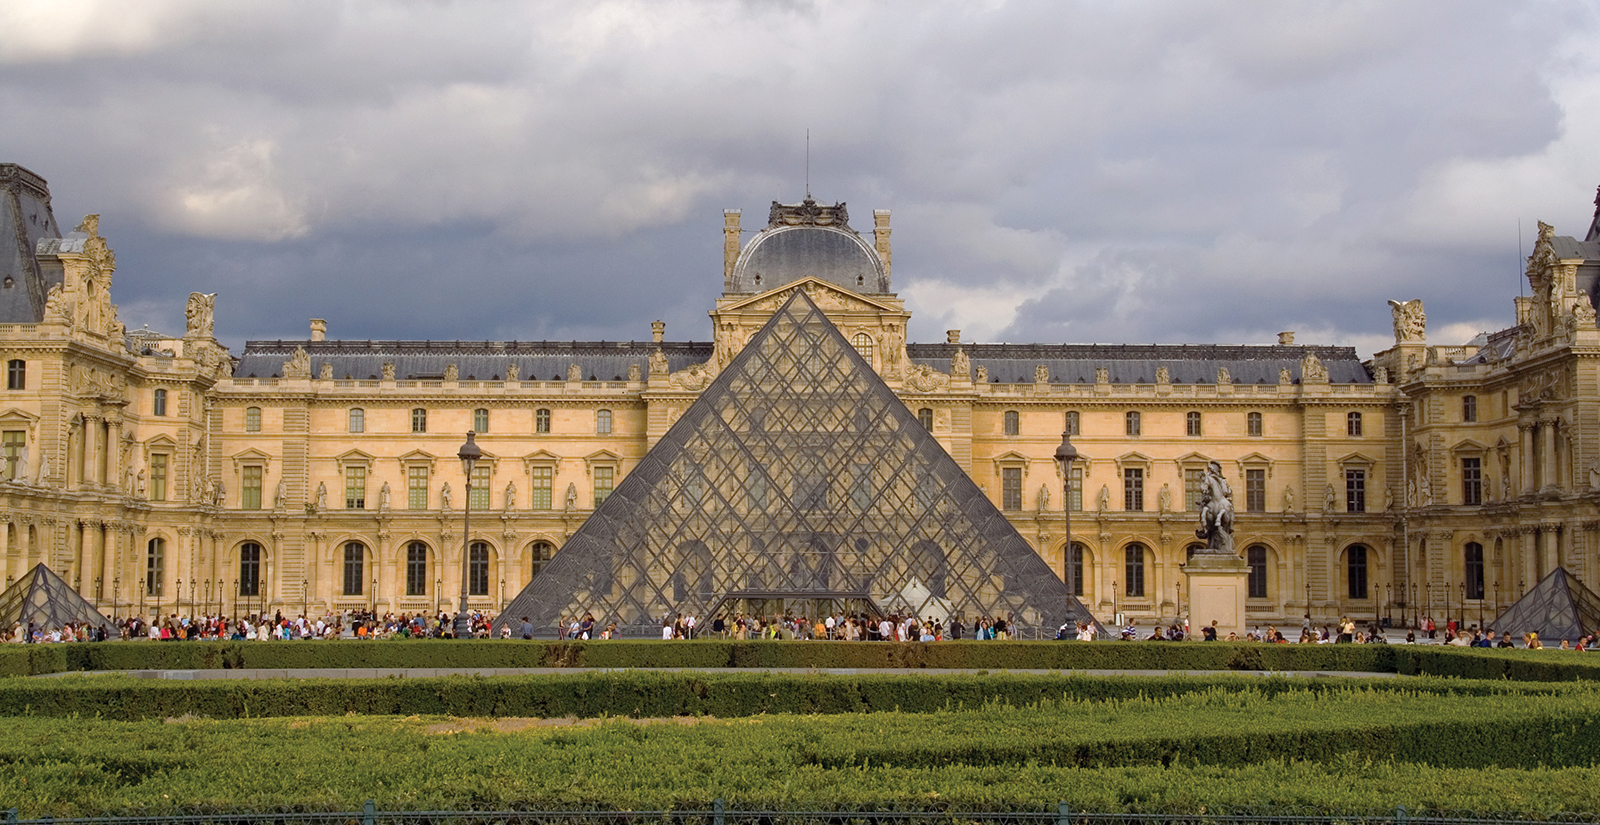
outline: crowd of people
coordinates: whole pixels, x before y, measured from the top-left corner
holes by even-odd
[[[381,617],[368,613],[328,614],[318,618],[302,616],[288,617],[279,612],[272,616],[248,616],[233,618],[217,615],[188,616],[173,614],[153,619],[137,616],[118,619],[107,626],[91,623],[68,623],[56,628],[17,624],[8,630],[0,630],[0,641],[15,643],[45,643],[103,641],[111,639],[162,641],[210,640],[256,641],[327,640],[346,638],[453,638],[455,616],[442,610],[437,615],[419,614],[387,614]],[[493,616],[480,611],[469,613],[472,638],[489,638]]]
[[[788,614],[762,616],[740,612],[730,615],[717,615],[707,623],[692,613],[667,613],[659,624],[661,640],[680,640],[706,638],[749,640],[754,639],[866,641],[936,641],[966,639],[1007,639],[1012,637],[1014,621],[1011,617],[981,617],[969,624],[958,617],[947,619],[893,613],[879,617],[838,612],[816,617]],[[563,618],[558,625],[558,637],[564,639],[617,638],[618,626],[612,622],[597,633],[598,624],[590,613],[580,617],[575,615]]]

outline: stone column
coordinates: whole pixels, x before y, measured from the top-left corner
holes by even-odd
[[[1527,495],[1536,491],[1535,467],[1534,452],[1535,448],[1534,431],[1535,425],[1531,422],[1518,422],[1522,470],[1519,494]]]
[[[1542,419],[1540,423],[1542,432],[1540,462],[1540,492],[1555,491],[1557,486],[1557,478],[1555,470],[1556,456],[1555,419]]]

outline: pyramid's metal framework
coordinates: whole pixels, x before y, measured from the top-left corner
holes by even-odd
[[[500,622],[518,626],[525,615],[542,635],[566,617],[590,614],[602,626],[612,621],[641,634],[670,614],[763,613],[808,604],[814,608],[974,619],[1010,616],[1015,624],[1049,629],[1090,616],[1064,584],[803,291],[797,289],[527,587],[501,613]]]
[[[46,631],[57,630],[70,623],[75,626],[90,625],[112,629],[114,624],[49,568],[41,562],[0,593],[0,624],[8,629],[20,624],[25,630],[31,625]]]
[[[1559,565],[1488,626],[1499,633],[1519,636],[1529,632],[1536,632],[1542,641],[1574,640],[1600,631],[1600,597]]]

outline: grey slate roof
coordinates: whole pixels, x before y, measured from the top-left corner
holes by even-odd
[[[0,323],[37,323],[42,320],[44,304],[49,286],[34,255],[36,247],[44,240],[58,238],[61,233],[51,210],[49,193],[45,179],[16,164],[0,164]],[[12,286],[7,288],[3,285],[6,278],[11,278]]]
[[[1588,260],[1600,260],[1600,240],[1586,240],[1582,241],[1570,236],[1554,236],[1550,239],[1552,252],[1560,259],[1567,260],[1581,258]]]
[[[1300,379],[1300,364],[1306,353],[1314,353],[1327,369],[1331,383],[1369,383],[1373,381],[1352,347],[1263,345],[1259,346],[1186,344],[1181,345],[1023,344],[961,344],[974,369],[986,366],[991,383],[1033,383],[1037,365],[1047,365],[1052,383],[1095,383],[1095,368],[1106,367],[1112,384],[1155,383],[1157,367],[1167,367],[1172,384],[1208,384],[1216,382],[1218,368],[1227,367],[1233,383],[1278,384],[1280,369],[1288,368],[1296,382]],[[907,350],[913,362],[947,372],[957,345],[941,344],[909,344]]]
[[[380,379],[383,363],[394,363],[397,380],[440,379],[448,364],[455,364],[461,380],[503,380],[508,363],[518,363],[520,380],[566,380],[570,364],[579,363],[585,380],[626,380],[631,363],[648,372],[648,358],[658,346],[651,342],[500,342],[446,341],[279,340],[275,341],[248,341],[233,374],[239,377],[281,377],[282,367],[298,347],[304,347],[310,357],[312,376],[320,375],[324,363],[331,364],[335,378]],[[673,372],[709,360],[714,350],[711,342],[666,342],[660,345]]]

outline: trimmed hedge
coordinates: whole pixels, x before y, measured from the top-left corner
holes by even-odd
[[[1600,657],[1560,650],[1532,651],[1397,645],[1276,645],[1245,643],[1070,642],[972,641],[928,643],[880,643],[706,640],[679,642],[625,640],[587,642],[402,640],[341,642],[132,642],[0,646],[0,675],[32,675],[72,671],[221,669],[416,668],[673,667],[703,669],[742,668],[901,668],[1091,670],[1305,670],[1402,673],[1538,681],[1600,679]]]

